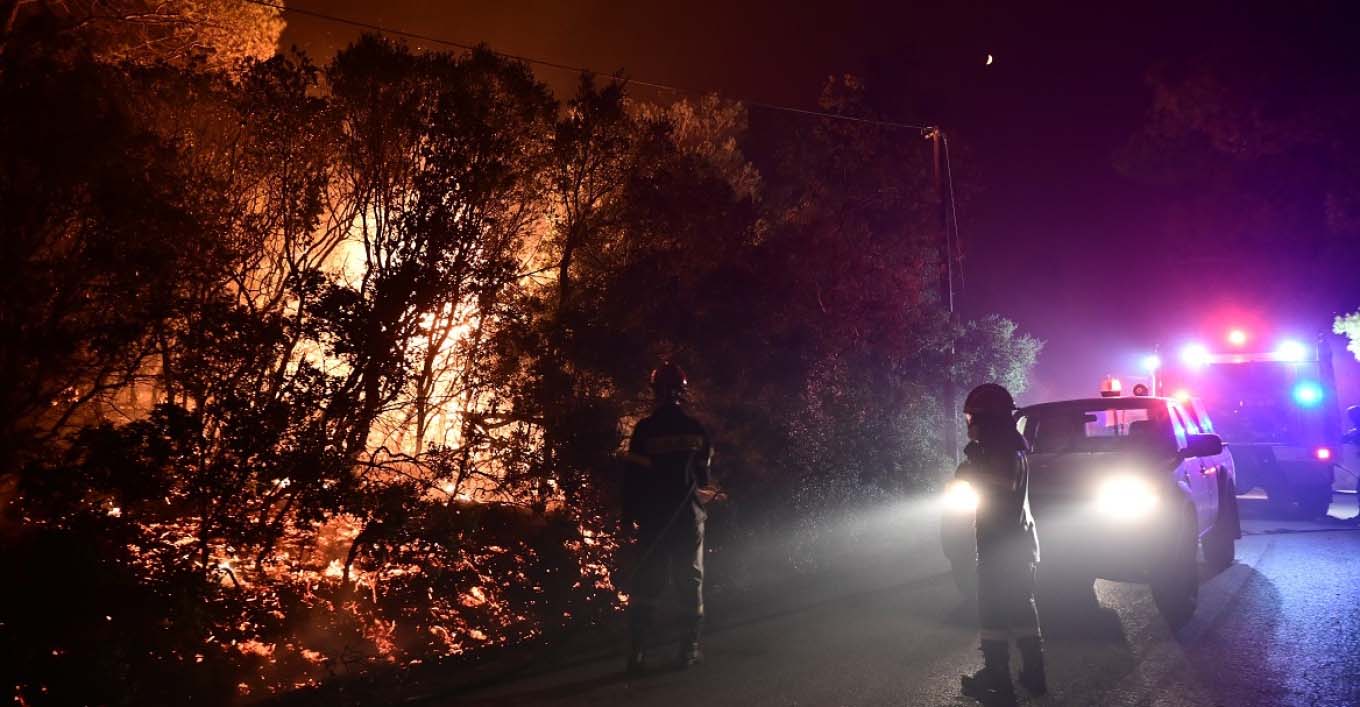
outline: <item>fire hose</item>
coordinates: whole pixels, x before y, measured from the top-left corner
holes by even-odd
[[[667,521],[637,559],[625,580],[625,585],[631,587],[636,576],[650,556],[661,543],[687,505],[696,498],[700,488],[696,479],[691,483],[681,501],[670,515]],[[720,500],[726,496],[718,491],[710,500]]]

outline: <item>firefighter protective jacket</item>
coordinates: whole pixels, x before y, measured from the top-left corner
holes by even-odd
[[[979,561],[1027,556],[1030,562],[1039,562],[1039,549],[1035,525],[1028,502],[1029,472],[1024,438],[1011,428],[1004,433],[969,443],[964,450],[966,459],[958,468],[956,478],[968,481],[977,492],[979,500],[975,521]]]
[[[708,485],[710,481],[711,443],[702,425],[683,411],[678,404],[667,404],[656,409],[652,415],[641,420],[634,429],[626,459],[629,463],[624,485],[623,512],[625,520],[637,520],[643,527],[670,522],[678,514],[700,523],[704,518],[704,513],[695,493],[698,488]]]

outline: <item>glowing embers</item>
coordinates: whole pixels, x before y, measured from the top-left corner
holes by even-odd
[[[1142,520],[1153,514],[1159,506],[1160,499],[1154,486],[1144,478],[1131,474],[1120,474],[1103,482],[1098,489],[1096,499],[1096,509],[1103,516],[1116,521],[1126,522]]]
[[[948,511],[958,513],[969,513],[975,511],[979,504],[979,497],[976,491],[967,480],[957,479],[952,481],[946,486],[943,497],[944,506]]]
[[[483,605],[488,602],[488,598],[484,590],[478,586],[474,586],[467,592],[460,597],[460,602],[463,606],[474,607]]]
[[[1292,391],[1292,397],[1297,404],[1302,407],[1314,407],[1318,405],[1323,401],[1325,394],[1321,385],[1313,381],[1302,381],[1295,385]]]

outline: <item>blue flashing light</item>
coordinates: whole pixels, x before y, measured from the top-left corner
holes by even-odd
[[[1318,383],[1311,381],[1305,381],[1297,384],[1294,388],[1292,393],[1294,401],[1299,405],[1303,407],[1314,407],[1321,403],[1324,397],[1324,392],[1322,388]]]
[[[1155,372],[1162,367],[1162,363],[1161,358],[1155,354],[1151,354],[1143,357],[1141,364],[1143,370],[1150,373]]]

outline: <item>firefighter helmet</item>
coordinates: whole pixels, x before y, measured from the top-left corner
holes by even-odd
[[[651,372],[651,384],[655,394],[658,399],[682,396],[687,391],[688,383],[685,373],[678,365],[668,361]]]
[[[1016,408],[1012,395],[1003,387],[994,383],[987,383],[978,386],[969,393],[964,404],[964,413],[971,415],[1003,415],[1008,416]]]

